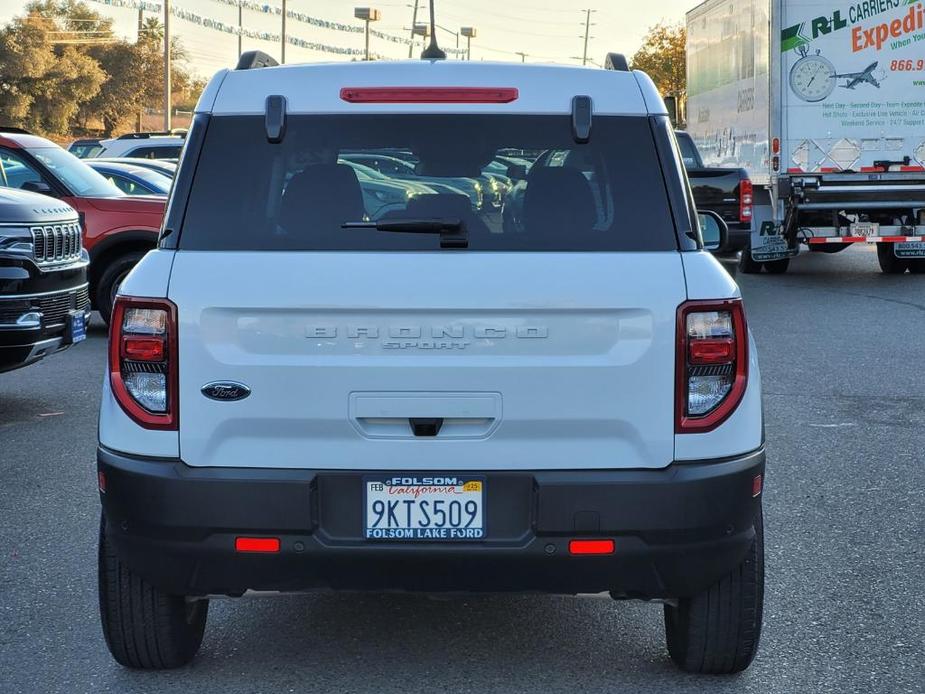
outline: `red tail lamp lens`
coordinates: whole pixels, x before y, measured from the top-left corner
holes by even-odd
[[[157,337],[123,337],[122,358],[139,361],[163,361],[165,353],[165,343],[163,338]]]
[[[733,339],[725,338],[721,339],[703,339],[690,342],[690,363],[698,365],[723,364],[732,362],[735,358],[735,343]]]
[[[256,537],[237,537],[235,540],[235,551],[240,552],[275,553],[280,552],[280,541],[278,538]]]
[[[517,99],[519,95],[518,88],[450,87],[357,87],[351,88],[345,87],[340,90],[340,99],[352,103],[509,103]]]
[[[576,540],[569,541],[569,553],[573,555],[602,555],[613,554],[615,551],[615,541],[611,539]]]

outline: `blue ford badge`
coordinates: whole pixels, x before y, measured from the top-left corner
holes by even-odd
[[[221,381],[206,384],[201,388],[201,392],[208,398],[219,401],[234,401],[241,400],[249,396],[251,392],[249,388],[245,385],[240,383],[228,381]]]

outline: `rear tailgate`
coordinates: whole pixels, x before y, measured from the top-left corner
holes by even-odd
[[[723,168],[694,168],[687,171],[692,191],[696,205],[699,210],[710,210],[720,214],[725,221],[732,223],[739,223],[740,207],[739,188],[743,172],[739,169]]]
[[[602,468],[660,468],[673,459],[675,314],[686,295],[679,253],[428,253],[371,253],[180,252],[176,254],[169,294],[179,307],[180,391],[180,443],[182,460],[193,466],[417,470]],[[251,396],[234,402],[210,400],[200,390],[215,380],[246,384]],[[435,438],[415,437],[408,418],[443,418],[443,426]]]

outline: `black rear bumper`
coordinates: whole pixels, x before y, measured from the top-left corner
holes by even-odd
[[[677,598],[701,592],[741,562],[754,538],[754,521],[761,499],[752,495],[754,477],[764,474],[764,449],[738,458],[700,463],[678,463],[661,470],[484,472],[488,537],[480,542],[451,544],[368,541],[362,539],[362,471],[191,468],[178,460],[140,459],[99,448],[97,465],[106,482],[101,496],[110,539],[122,560],[134,571],[168,592],[187,595],[240,594],[249,589],[295,591],[315,589],[583,593],[610,591],[626,597]],[[279,554],[237,554],[233,547],[237,536],[267,536],[281,539]],[[615,553],[603,556],[570,556],[569,539],[615,539]]]

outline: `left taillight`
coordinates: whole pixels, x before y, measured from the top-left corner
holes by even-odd
[[[740,299],[717,301],[690,301],[679,306],[677,322],[676,373],[676,433],[703,433],[713,430],[729,417],[741,401],[746,388],[748,375],[748,334],[743,305]]]
[[[126,414],[142,427],[150,429],[178,430],[178,363],[176,306],[168,300],[130,297],[116,297],[110,327],[109,360],[112,393]]]
[[[739,221],[742,223],[750,223],[753,215],[754,194],[753,183],[746,178],[740,181],[739,190]]]

